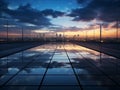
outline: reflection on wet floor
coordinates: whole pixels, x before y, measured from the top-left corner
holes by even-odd
[[[0,90],[66,90],[64,89],[73,90],[120,90],[120,60],[116,58],[84,47],[77,45],[69,43],[63,44],[65,43],[51,43],[53,44],[48,44],[39,46],[34,48],[11,55],[0,59]]]

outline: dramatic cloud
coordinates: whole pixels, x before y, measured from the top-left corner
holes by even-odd
[[[85,21],[89,21],[94,19],[97,15],[96,11],[93,10],[89,8],[83,8],[81,9],[77,9],[73,10],[71,14],[67,15],[73,17],[74,17],[73,21],[81,21],[79,20]]]
[[[56,17],[64,15],[64,13],[59,11],[55,11],[51,9],[47,9],[42,11],[37,10],[32,8],[30,4],[22,5],[24,6],[19,6],[17,9],[13,10],[12,10],[8,8],[8,4],[2,0],[1,0],[0,5],[1,6],[0,9],[1,10],[0,13],[1,11],[0,17],[5,17],[9,16],[14,19],[18,20],[19,22],[31,24],[36,25],[42,26],[46,26],[53,25],[50,23],[50,19],[49,19],[45,16],[52,16],[53,18],[57,18]]]
[[[52,16],[53,18],[57,18],[59,16],[63,16],[64,14],[64,12],[56,11],[55,11],[51,9],[47,9],[42,11],[41,10],[41,14],[42,14],[46,16]]]
[[[77,21],[81,21],[79,20],[87,21],[95,19],[98,19],[103,21],[112,22],[118,20],[120,20],[120,15],[119,17],[120,13],[120,0],[77,0],[79,4],[83,4],[83,3],[87,5],[83,8],[80,8],[72,10],[72,12],[67,16],[76,17],[72,20]],[[85,1],[89,1],[89,3],[87,2]]]
[[[52,24],[48,21],[51,21],[39,12],[41,11],[36,10],[31,8],[30,4],[28,4],[24,6],[19,6],[19,8],[15,10],[11,10],[8,12],[7,13],[12,16],[12,18],[18,19],[20,22],[30,23],[36,25],[43,25],[47,26]]]

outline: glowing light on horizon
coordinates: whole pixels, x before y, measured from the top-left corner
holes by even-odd
[[[35,30],[32,32],[39,33],[48,33],[53,32],[55,31],[45,30]]]

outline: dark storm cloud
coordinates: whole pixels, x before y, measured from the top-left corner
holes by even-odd
[[[48,26],[46,25],[51,25],[50,21],[49,23],[50,20],[40,13],[41,12],[30,7],[32,6],[29,4],[28,4],[24,6],[19,6],[19,8],[15,10],[10,10],[7,12],[11,17],[12,15],[12,18],[18,19],[20,22],[29,23],[36,25],[43,25]]]
[[[85,5],[87,5],[87,6],[83,8],[80,8],[72,10],[72,12],[67,16],[75,17],[74,20],[75,21],[81,21],[79,20],[87,21],[95,19],[95,18],[98,19],[109,22],[114,22],[112,21],[120,20],[120,15],[119,17],[120,13],[120,0],[77,0],[79,4],[86,3],[86,1],[91,1]]]
[[[89,8],[84,8],[80,9],[77,9],[73,10],[71,14],[70,14],[67,16],[76,17],[72,20],[75,21],[81,21],[79,20],[88,21],[92,20],[97,16],[97,12]]]
[[[10,15],[12,17],[10,18],[16,19],[20,22],[33,24],[36,25],[42,26],[46,26],[53,25],[50,23],[50,19],[49,19],[45,16],[53,16],[51,17],[55,18],[59,16],[61,16],[65,13],[59,11],[55,11],[50,9],[48,9],[41,11],[37,10],[32,8],[30,4],[27,4],[23,6],[19,6],[17,9],[13,10],[12,10],[8,8],[8,4],[2,0],[0,2],[0,7],[1,5],[0,10],[1,14],[0,17],[5,17],[6,15]],[[1,15],[3,15],[3,14],[4,12],[4,16]]]
[[[49,15],[53,17],[53,18],[57,18],[59,16],[63,16],[64,14],[64,12],[56,11],[55,11],[51,9],[47,9],[40,12],[46,16],[50,16]]]

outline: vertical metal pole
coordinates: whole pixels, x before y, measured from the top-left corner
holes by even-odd
[[[102,54],[102,42],[101,44],[102,40],[102,24],[100,24],[100,63],[101,65],[101,61],[102,59],[101,60]]]
[[[100,24],[100,43],[102,40],[102,24]]]

